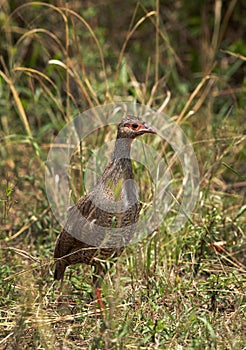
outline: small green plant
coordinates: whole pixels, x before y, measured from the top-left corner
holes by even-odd
[[[1,197],[3,215],[2,220],[2,224],[4,224],[6,222],[9,212],[10,211],[13,204],[13,200],[14,186],[8,181],[7,180],[5,185],[3,185],[3,194],[2,199]]]
[[[245,324],[245,137],[244,129],[245,119],[245,25],[243,18],[244,2],[238,1],[193,2],[175,1],[169,3],[157,1],[95,2],[30,2],[2,1],[0,8],[0,176],[1,180],[0,201],[1,210],[0,285],[1,322],[0,327],[0,348],[7,349],[167,349],[243,349],[246,343]],[[129,246],[105,278],[102,289],[105,306],[105,315],[103,320],[93,297],[91,282],[93,271],[87,266],[69,267],[64,279],[62,296],[57,284],[53,282],[53,251],[56,238],[61,229],[50,210],[45,191],[44,171],[47,154],[57,133],[79,113],[90,108],[121,100],[142,103],[167,114],[182,127],[194,147],[200,168],[200,193],[197,205],[189,221],[180,231],[173,232],[170,228],[183,194],[179,190],[182,183],[182,173],[171,146],[154,139],[152,147],[161,150],[167,167],[171,165],[173,191],[176,201],[160,226],[147,238],[135,245]],[[85,193],[84,172],[95,149],[102,145],[105,140],[112,140],[112,129],[106,128],[82,141],[71,160],[71,197],[75,200]],[[134,168],[145,210],[151,201],[150,175],[142,165],[135,163]],[[100,166],[106,154],[99,154],[96,161]]]

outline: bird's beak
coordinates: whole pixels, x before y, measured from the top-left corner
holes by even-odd
[[[145,124],[146,125],[142,125],[142,127],[138,130],[142,133],[140,134],[146,133],[157,134],[157,132],[151,127]]]

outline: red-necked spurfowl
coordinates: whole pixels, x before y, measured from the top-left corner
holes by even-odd
[[[54,278],[57,280],[63,280],[65,270],[67,266],[78,263],[83,263],[91,265],[95,267],[93,282],[96,288],[97,297],[99,294],[100,280],[104,275],[106,271],[104,259],[118,257],[122,252],[126,244],[129,243],[134,234],[134,229],[138,220],[140,208],[137,192],[133,179],[134,179],[130,154],[131,143],[137,137],[147,133],[157,134],[146,122],[135,116],[126,116],[118,126],[118,131],[112,158],[108,165],[92,190],[78,201],[74,206],[69,209],[66,223],[57,240],[54,253],[55,263],[55,269]]]

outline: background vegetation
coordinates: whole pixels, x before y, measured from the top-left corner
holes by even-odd
[[[144,1],[71,1],[23,2],[2,0],[0,11],[0,155],[1,264],[0,269],[1,336],[0,347],[6,349],[244,349],[246,343],[245,328],[245,191],[246,177],[245,118],[246,22],[244,1]],[[64,286],[63,297],[59,298],[59,286],[53,283],[52,272],[54,242],[60,229],[49,208],[44,185],[44,165],[52,140],[64,124],[83,110],[114,101],[135,101],[163,111],[179,123],[193,144],[200,166],[200,196],[191,221],[178,232],[170,232],[167,220],[152,236],[139,244],[127,249],[106,279],[103,288],[105,311],[103,319],[98,315],[97,306],[91,297],[91,269],[86,266],[78,266],[68,269]],[[136,166],[136,174],[142,178],[143,186],[148,186],[146,178]],[[86,153],[80,160],[86,164]],[[113,139],[112,130],[107,131]]]

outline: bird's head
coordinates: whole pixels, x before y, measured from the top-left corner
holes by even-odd
[[[118,131],[117,138],[124,138],[133,139],[146,133],[156,134],[156,133],[146,122],[139,118],[135,116],[127,115],[127,117],[122,120],[118,126]]]

